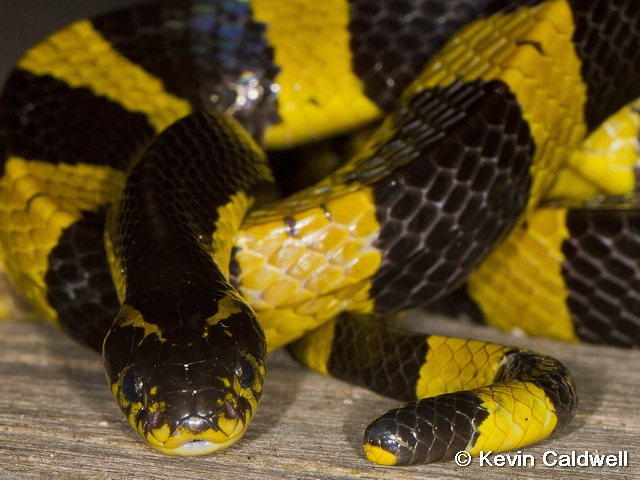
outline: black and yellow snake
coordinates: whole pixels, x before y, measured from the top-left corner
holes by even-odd
[[[0,99],[0,251],[6,272],[39,312],[77,339],[101,351],[111,391],[133,427],[153,448],[168,454],[204,454],[230,445],[242,436],[259,402],[266,371],[266,352],[289,343],[292,354],[309,367],[409,402],[375,419],[365,433],[365,454],[380,464],[403,464],[451,459],[456,452],[504,451],[540,440],[571,420],[578,400],[571,376],[557,360],[533,352],[479,341],[409,333],[386,326],[384,317],[416,306],[431,305],[501,326],[563,339],[637,347],[640,343],[640,209],[638,201],[638,106],[632,102],[640,95],[640,13],[631,0],[325,0],[177,0],[157,1],[72,24],[30,49],[11,73]],[[345,164],[315,185],[283,199],[265,204],[274,179],[260,145],[275,150],[345,132],[380,118],[382,124]]]

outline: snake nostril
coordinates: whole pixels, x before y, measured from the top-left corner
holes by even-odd
[[[239,417],[238,411],[237,410],[232,404],[232,403],[227,400],[225,400],[225,405],[224,403],[226,413],[226,417],[230,419],[235,419]]]
[[[147,414],[147,419],[146,417],[147,424],[150,429],[156,429],[161,427],[163,423],[163,419],[160,411],[156,409],[156,411]]]

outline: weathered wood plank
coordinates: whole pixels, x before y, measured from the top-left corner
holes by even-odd
[[[636,352],[534,339],[517,339],[479,327],[447,326],[459,335],[467,335],[529,347],[556,356],[570,368],[577,380],[580,396],[580,408],[576,420],[568,430],[555,438],[523,450],[535,456],[536,467],[480,467],[476,459],[471,467],[461,468],[452,463],[396,469],[371,465],[361,455],[362,431],[370,419],[396,402],[305,370],[290,360],[284,352],[276,352],[269,360],[270,370],[262,404],[244,439],[227,451],[206,457],[178,458],[162,456],[146,447],[129,427],[109,393],[98,355],[80,346],[45,324],[2,323],[0,329],[0,478],[48,478],[66,476],[73,478],[278,479],[328,479],[347,478],[380,479],[439,478],[464,479],[488,475],[496,479],[526,478],[581,479],[592,478],[631,479],[640,477],[640,418],[637,414],[640,408],[640,352]],[[551,468],[542,465],[542,456],[548,449],[560,454],[589,451],[604,453],[629,452],[629,467],[576,468]]]

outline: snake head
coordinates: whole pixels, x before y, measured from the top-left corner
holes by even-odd
[[[169,327],[146,321],[138,310],[124,304],[103,344],[103,358],[106,374],[114,397],[133,427],[151,447],[165,454],[180,455],[202,455],[230,446],[242,436],[260,400],[265,373],[266,342],[261,329],[253,313],[241,300],[227,298],[221,301],[217,314],[198,322],[188,322]]]

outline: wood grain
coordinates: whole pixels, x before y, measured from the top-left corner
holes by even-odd
[[[426,328],[532,348],[555,356],[568,366],[577,381],[580,397],[579,413],[572,425],[554,438],[522,450],[535,457],[535,467],[497,467],[479,466],[477,460],[469,467],[461,468],[452,462],[420,467],[391,468],[372,465],[361,454],[362,433],[368,421],[397,402],[306,370],[291,361],[285,352],[276,352],[269,358],[269,374],[262,403],[244,439],[230,450],[206,457],[177,458],[160,455],[143,444],[125,420],[108,391],[99,355],[82,347],[44,323],[0,322],[0,478],[4,478],[187,479],[309,479],[324,480],[344,478],[377,479],[449,478],[458,479],[485,477],[497,479],[530,478],[569,479],[577,480],[590,478],[631,479],[640,478],[640,419],[637,413],[640,409],[640,352],[532,339],[518,339],[480,327],[470,327],[441,322],[432,326],[419,314],[405,322],[410,326]],[[556,468],[542,466],[542,456],[548,449],[560,454],[591,452],[616,453],[620,450],[629,451],[629,467],[591,467]]]

